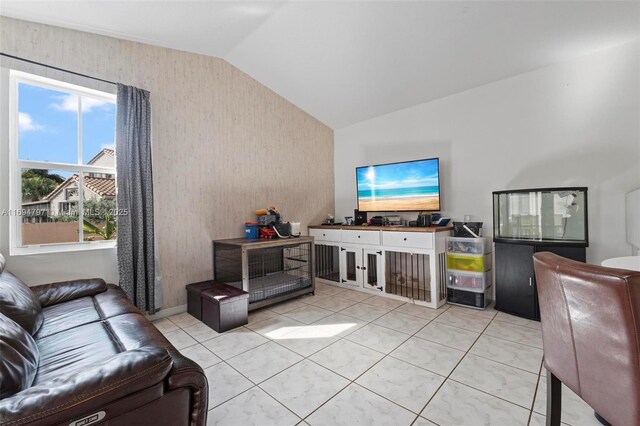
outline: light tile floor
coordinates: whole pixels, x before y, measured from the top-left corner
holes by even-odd
[[[220,335],[186,313],[153,322],[156,326],[182,353],[202,366],[210,385],[208,425],[419,425],[543,425],[545,421],[546,381],[542,361],[542,343],[539,323],[497,312],[491,308],[481,311],[448,305],[436,310],[318,283],[316,294],[250,313],[248,325]],[[567,388],[563,388],[562,422],[571,426],[598,425],[591,408]]]

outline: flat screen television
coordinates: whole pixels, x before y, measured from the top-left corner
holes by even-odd
[[[356,168],[358,210],[369,212],[430,211],[434,212],[441,210],[440,199],[439,163],[438,158],[411,161],[367,166]]]

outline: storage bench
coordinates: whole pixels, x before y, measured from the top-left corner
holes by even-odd
[[[248,323],[248,311],[249,293],[232,286],[212,280],[187,285],[188,299],[188,312],[211,328],[220,333],[239,327]]]

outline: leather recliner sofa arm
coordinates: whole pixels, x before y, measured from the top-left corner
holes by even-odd
[[[183,387],[190,388],[192,399],[190,418],[190,422],[191,426],[205,426],[208,407],[208,386],[206,377],[201,367],[193,361],[176,352],[172,353],[173,363],[173,367],[167,379],[167,384],[169,389],[175,389]]]
[[[0,401],[0,422],[3,426],[38,425],[48,425],[62,423],[78,417],[79,413],[91,414],[98,411],[108,403],[156,384],[164,380],[172,367],[172,359],[166,349],[155,347],[145,347],[119,353],[108,360],[91,368],[79,371],[66,377],[54,379],[49,382],[41,383]]]
[[[31,289],[39,300],[42,307],[50,306],[83,297],[92,296],[107,290],[107,284],[102,278],[91,278],[45,284],[31,287]]]

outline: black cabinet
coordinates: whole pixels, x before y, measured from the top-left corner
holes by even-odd
[[[537,296],[535,288],[532,257],[534,252],[534,245],[523,245],[495,243],[495,273],[496,309],[528,318],[536,318],[537,307]]]
[[[533,254],[537,252],[549,251],[564,257],[584,262],[586,258],[586,251],[584,247],[557,246],[530,244],[501,243],[495,242],[495,277],[496,309],[502,311],[529,319],[539,320],[540,318],[533,262]]]

